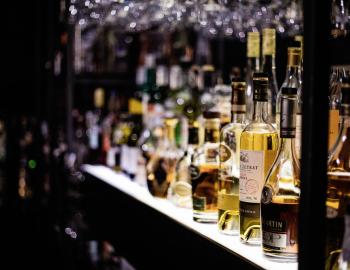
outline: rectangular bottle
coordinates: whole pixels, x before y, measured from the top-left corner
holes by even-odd
[[[245,117],[246,107],[245,98],[246,86],[246,82],[236,82],[232,81],[231,116],[231,122],[222,128],[220,139],[220,149],[219,153],[220,157],[219,180],[218,207],[218,212],[219,216],[218,221],[218,228],[220,232],[231,235],[238,234],[239,230],[239,181],[240,147],[240,140],[241,134],[246,125],[246,121]]]
[[[254,103],[254,110],[252,122],[246,126],[242,133],[240,141],[240,167],[239,190],[240,237],[242,241],[253,244],[257,244],[261,242],[260,229],[260,204],[261,194],[265,179],[270,168],[275,158],[278,145],[278,134],[267,118],[268,88],[268,78],[266,73],[255,73],[253,78],[254,88],[254,93],[253,97]]]
[[[205,137],[205,141],[203,145],[199,147],[196,153],[193,157],[190,170],[191,170],[192,195],[193,213],[193,217],[196,222],[216,223],[218,215],[217,211],[218,187],[219,157],[220,124],[220,113],[212,111],[206,111],[203,113],[204,119]]]

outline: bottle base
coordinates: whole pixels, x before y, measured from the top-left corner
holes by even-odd
[[[270,252],[263,251],[263,256],[272,261],[281,262],[296,262],[298,261],[298,257],[297,254],[293,253],[286,253],[275,251],[274,252],[268,251]]]
[[[193,215],[193,220],[200,223],[217,223],[218,217],[217,212],[213,213],[202,213],[194,212]]]

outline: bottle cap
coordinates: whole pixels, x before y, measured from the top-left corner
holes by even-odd
[[[268,100],[268,77],[266,73],[260,72],[255,72],[253,76],[253,100],[256,101],[260,101],[267,102]]]
[[[242,81],[233,81],[231,85],[232,87],[232,95],[231,100],[232,112],[235,113],[245,113],[246,111],[246,83]]]

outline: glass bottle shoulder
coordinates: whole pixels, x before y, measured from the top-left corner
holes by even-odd
[[[243,129],[243,133],[251,133],[251,132],[264,134],[265,133],[277,134],[277,132],[273,125],[271,123],[263,121],[255,121],[253,120]]]
[[[338,137],[334,147],[328,161],[328,172],[342,172],[347,173],[349,178],[350,178],[350,126],[342,126],[341,130]]]

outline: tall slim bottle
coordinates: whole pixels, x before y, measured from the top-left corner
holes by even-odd
[[[218,227],[220,232],[231,235],[238,234],[239,230],[239,176],[240,154],[240,140],[241,134],[246,125],[246,105],[245,101],[246,83],[232,81],[231,114],[231,122],[222,128],[220,138],[220,144],[219,153],[220,157],[219,178],[218,209]]]
[[[246,115],[248,120],[251,120],[253,115],[253,73],[260,70],[260,32],[248,32],[247,37],[247,55],[246,78],[247,87],[246,92]]]
[[[198,127],[198,123],[192,123],[188,128],[188,140],[186,150],[183,157],[179,161],[176,166],[176,178],[174,182],[170,185],[168,193],[168,199],[173,202],[176,206],[188,208],[192,208],[192,194],[191,177],[190,170],[191,162],[195,154],[198,147],[199,140]]]
[[[255,73],[253,78],[254,88],[254,93],[253,97],[254,103],[254,110],[252,122],[246,126],[241,135],[240,144],[240,167],[239,190],[240,237],[242,241],[253,244],[257,244],[261,242],[260,229],[260,205],[262,189],[268,172],[276,156],[278,145],[278,134],[276,130],[268,119],[267,106],[268,108],[268,78],[266,73]]]
[[[275,55],[276,53],[276,30],[272,28],[263,28],[262,52],[263,56],[262,71],[268,75],[268,107],[269,121],[274,124],[276,120],[275,121],[276,111],[276,102],[278,90],[276,75]]]
[[[302,54],[300,42],[296,42],[292,46],[288,47],[288,58],[287,65],[286,76],[281,88],[278,93],[277,97],[276,108],[276,119],[277,129],[279,129],[280,119],[281,102],[282,94],[282,88],[297,88],[298,109],[296,119],[296,138],[295,140],[296,154],[299,160],[301,156],[301,147],[302,117],[301,109],[302,105],[302,81],[300,77],[301,73],[301,60]]]
[[[326,204],[326,225],[327,229],[326,244],[326,254],[328,257],[329,253],[340,248],[344,233],[343,229],[344,219],[344,215],[347,203],[350,202],[350,81],[345,79],[344,79],[341,87],[342,99],[340,111],[342,121],[340,131],[334,147],[329,159],[327,172],[328,176],[328,184]]]
[[[296,131],[297,95],[297,88],[281,88],[280,138],[278,154],[268,175],[263,190],[261,200],[262,245],[264,254],[279,260],[292,261],[297,260],[298,252],[298,219],[300,192],[300,168],[298,159],[296,155],[295,143]]]
[[[203,114],[204,119],[205,137],[205,141],[203,145],[199,147],[192,160],[191,169],[192,196],[193,208],[193,217],[196,222],[216,223],[218,216],[217,210],[218,188],[219,156],[220,126],[220,113],[213,111],[205,111]]]

